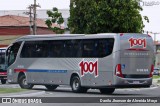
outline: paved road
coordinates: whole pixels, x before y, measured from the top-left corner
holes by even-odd
[[[0,95],[2,97],[7,96],[22,97],[68,97],[74,97],[73,100],[78,98],[75,97],[83,97],[81,98],[88,97],[123,97],[128,97],[126,98],[133,97],[159,97],[160,99],[160,86],[154,86],[150,88],[136,89],[118,89],[111,95],[106,95],[100,94],[99,90],[93,90],[95,89],[90,90],[86,93],[82,94],[79,94],[73,93],[69,87],[65,86],[58,87],[55,91],[50,91],[46,90],[46,88],[42,86],[35,86],[33,89],[26,92],[6,95]],[[142,103],[140,104],[136,103],[79,103],[77,104],[73,103],[69,104],[65,103],[55,103],[53,104],[30,104],[33,106],[76,106],[82,106],[82,104],[85,106],[104,106],[108,105],[113,106],[124,106],[122,105],[131,106],[139,105],[144,106],[149,106],[153,104],[149,103],[146,104]],[[0,86],[1,87],[7,87],[18,88],[19,86],[14,84],[14,85],[7,84],[2,86]],[[8,104],[4,105],[3,103],[3,106],[17,106],[17,104]],[[28,106],[28,104],[18,104],[18,106]],[[155,103],[154,106],[159,106],[160,104]],[[0,106],[2,105],[1,103]],[[63,98],[59,98],[61,99]]]

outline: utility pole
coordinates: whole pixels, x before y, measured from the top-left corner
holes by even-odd
[[[32,36],[33,32],[33,26],[32,13],[32,6],[27,7],[29,8],[29,12],[30,22],[30,33]]]
[[[30,19],[29,21],[30,25],[30,33],[32,36],[33,32],[33,22],[32,13],[33,15],[32,11],[33,7],[31,5],[28,7],[29,11],[30,12],[24,12],[24,14],[29,15]]]
[[[37,0],[34,0],[34,4],[30,5],[33,7],[33,16],[34,14],[33,23],[33,35],[34,35],[38,34],[35,32],[37,32],[36,21],[36,14],[37,16],[36,12],[36,8],[41,6],[38,4],[37,6],[36,1]]]

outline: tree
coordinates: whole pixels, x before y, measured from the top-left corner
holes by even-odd
[[[143,30],[144,25],[142,19],[143,19],[140,13],[141,10],[142,12],[142,8],[139,4],[139,0],[71,0],[70,9],[70,16],[68,25],[71,33],[84,33],[88,34],[105,33],[141,33]],[[146,16],[143,18],[148,21],[146,22],[149,22],[148,17]]]
[[[59,13],[57,8],[55,6],[52,11],[48,10],[47,12],[49,19],[48,18],[45,22],[49,29],[50,29],[54,32],[58,34],[60,34],[64,33],[65,29],[61,27],[63,26],[61,26],[64,22],[64,20],[61,13]],[[56,24],[58,26],[54,26],[53,28],[52,24]]]

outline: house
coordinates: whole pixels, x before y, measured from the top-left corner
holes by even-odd
[[[28,35],[30,34],[30,21],[29,17],[20,16],[14,15],[3,15],[5,16],[0,16],[0,47],[4,47],[8,45],[14,40],[21,36]],[[48,29],[47,25],[46,25],[44,20],[40,19],[37,19],[36,24],[37,22],[37,34],[55,34],[54,32]],[[56,26],[56,24],[53,24],[53,26]]]

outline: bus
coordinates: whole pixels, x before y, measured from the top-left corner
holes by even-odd
[[[41,85],[45,86],[49,90],[54,90],[60,85],[67,85],[71,86],[72,91],[76,93],[81,93],[87,92],[88,89],[99,89],[101,93],[106,94],[111,94],[118,88],[127,88],[146,87],[150,87],[152,84],[154,53],[153,39],[149,35],[133,33],[125,33],[121,34],[115,33],[107,33],[105,34],[92,34],[88,35],[82,34],[46,35],[30,35],[22,37],[18,39],[9,46],[6,52],[7,64],[8,65],[7,72],[7,78],[9,83],[18,83],[21,88],[27,89],[31,89],[35,85]]]
[[[5,54],[6,48],[0,48],[0,76],[1,84],[6,84],[7,78],[7,72],[5,62]]]

